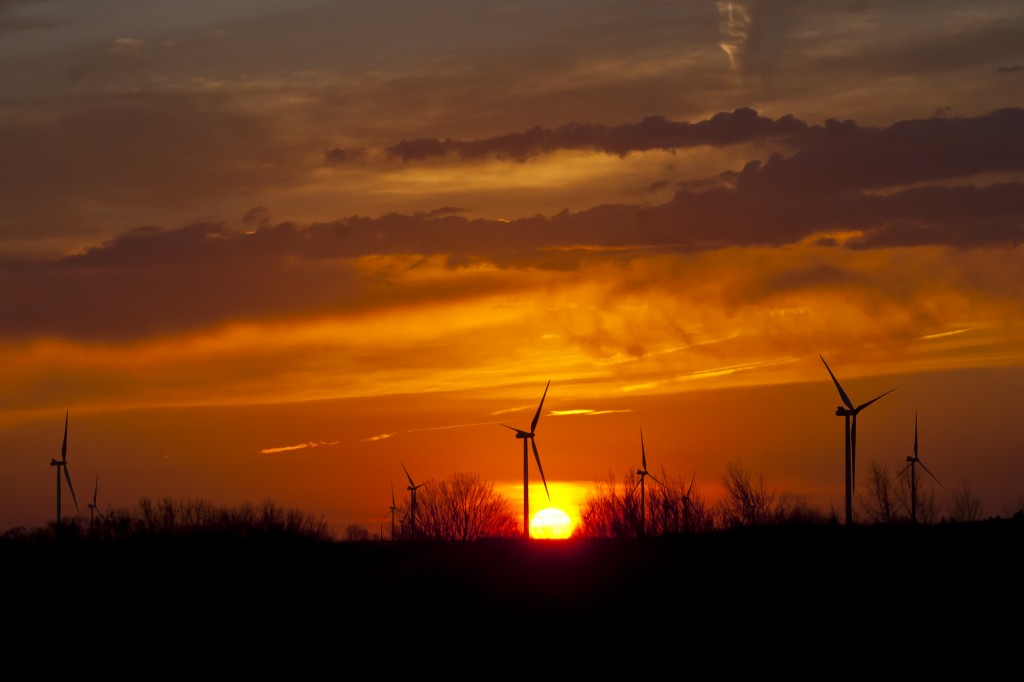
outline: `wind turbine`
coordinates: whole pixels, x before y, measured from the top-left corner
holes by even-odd
[[[550,502],[550,494],[548,490],[535,440],[535,433],[546,394],[550,385],[549,379],[535,415],[531,423],[530,431],[526,432],[504,424],[502,425],[516,432],[516,439],[523,439],[523,460],[524,490],[523,494],[524,506],[524,537],[529,539],[529,496],[528,449],[527,442],[531,445],[547,496]]]
[[[68,423],[68,415],[66,412],[66,419],[60,460],[52,459],[50,465],[56,467],[56,510],[57,528],[60,528],[62,519],[61,510],[61,466],[64,470],[64,475],[73,498],[76,508],[76,512],[79,511],[77,500],[74,493],[71,478],[67,466],[67,445]]]
[[[410,537],[415,538],[415,519],[417,506],[416,505],[416,492],[419,488],[424,486],[427,483],[415,484],[411,476],[403,463],[400,462],[409,482],[407,489],[410,493]]]
[[[90,526],[92,526],[94,521],[94,514],[99,514],[101,521],[104,517],[103,514],[99,510],[97,505],[98,483],[98,473],[95,481],[94,492],[92,503],[88,504],[88,507],[90,511]]]
[[[662,482],[648,472],[643,437],[641,428],[640,433],[641,437],[642,455],[642,468],[637,470],[636,474],[640,476],[638,484],[641,490],[641,514],[640,525],[641,535],[645,535],[646,527],[645,498],[645,479],[648,475],[656,482],[665,487]]]
[[[916,515],[917,502],[916,465],[920,465],[941,487],[941,483],[934,475],[920,460],[918,454],[918,428],[917,411],[915,411],[915,424],[914,457],[907,456],[905,460],[909,463],[904,469],[899,472],[900,475],[904,473],[909,469],[911,473],[911,515],[912,523],[917,523],[917,513]]]
[[[390,508],[391,524],[391,536],[393,542],[395,538],[395,513],[398,508],[396,505],[395,499],[393,481],[391,484],[391,504]]]
[[[690,497],[695,481],[696,471],[695,471],[688,489],[681,499],[684,513],[683,528],[684,533],[687,532],[690,520]]]
[[[869,401],[855,407],[850,399],[832,372],[824,358],[819,354],[821,359],[833,381],[845,406],[837,406],[835,415],[845,417],[845,523],[848,525],[852,523],[852,500],[855,483],[856,449],[856,423],[857,415],[864,409],[876,401],[895,390],[895,387],[883,393]]]

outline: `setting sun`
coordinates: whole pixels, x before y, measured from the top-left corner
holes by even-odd
[[[552,507],[540,510],[532,517],[530,524],[530,533],[532,538],[539,539],[564,539],[570,537],[572,530],[572,522],[569,516],[560,509]]]

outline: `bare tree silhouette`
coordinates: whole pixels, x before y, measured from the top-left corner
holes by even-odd
[[[863,497],[858,496],[858,500],[862,509],[873,523],[890,524],[900,520],[897,512],[896,485],[888,468],[881,464],[876,460],[871,460],[868,480],[866,484],[867,495]]]
[[[916,523],[934,523],[939,517],[939,507],[929,483],[926,479],[919,477],[913,479],[908,471],[902,475],[898,476],[895,488],[895,497],[905,519],[910,519],[916,516]]]
[[[415,539],[463,541],[497,537],[515,537],[519,535],[519,521],[513,510],[511,500],[495,491],[491,482],[485,481],[477,474],[467,473],[457,473],[422,490],[417,501]],[[410,528],[404,526],[402,530],[405,539],[409,539]]]
[[[693,480],[672,479],[662,472],[660,486],[652,486],[647,495],[646,504],[642,505],[638,489],[638,473],[629,470],[620,483],[610,473],[608,480],[600,483],[587,494],[581,507],[580,520],[574,531],[576,537],[611,537],[618,538],[706,531],[713,528],[713,516],[701,492],[693,486]],[[641,524],[641,510],[646,506],[646,522]]]
[[[959,522],[973,522],[982,519],[982,502],[980,497],[973,491],[972,487],[968,481],[964,480],[959,490],[954,492],[952,500],[950,516],[951,520]]]
[[[355,542],[370,541],[370,534],[367,528],[358,524],[349,524],[345,530],[345,540],[351,542]]]
[[[728,463],[726,473],[721,477],[725,493],[719,502],[718,511],[722,527],[755,526],[768,524],[776,520],[777,492],[768,487],[762,474],[758,474],[756,479],[737,461]]]

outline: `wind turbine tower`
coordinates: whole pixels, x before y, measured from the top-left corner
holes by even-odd
[[[71,479],[67,466],[67,447],[68,425],[68,414],[66,414],[65,426],[60,460],[52,459],[50,465],[56,467],[56,519],[58,532],[62,524],[61,503],[61,470],[63,467],[63,472],[73,499],[77,513],[78,509],[77,500],[75,496]]]
[[[647,467],[645,450],[642,429],[640,431],[642,451],[642,468],[637,470],[636,474],[641,477],[638,483],[641,493],[640,536],[645,535],[646,531],[645,491],[645,478],[649,476],[656,482],[664,487],[664,484],[648,472]]]
[[[917,524],[917,498],[916,465],[920,465],[941,487],[942,485],[935,475],[920,461],[918,454],[918,424],[917,413],[915,410],[915,433],[913,451],[915,452],[913,457],[907,456],[906,460],[909,464],[899,473],[902,474],[909,469],[911,474],[911,517],[912,523]]]
[[[90,513],[90,526],[92,526],[94,522],[94,515],[98,514],[102,520],[104,518],[103,513],[99,511],[97,503],[98,487],[98,474],[97,474],[92,501],[88,506]]]
[[[524,514],[524,537],[529,540],[529,526],[530,522],[529,511],[529,475],[528,442],[532,449],[549,502],[550,497],[535,440],[535,433],[542,409],[544,400],[550,384],[550,379],[546,386],[536,413],[531,423],[530,431],[528,432],[503,424],[507,428],[516,432],[516,439],[523,439],[523,470],[524,482],[523,486]]]
[[[852,522],[852,501],[855,484],[856,450],[857,416],[861,411],[873,403],[896,389],[891,389],[867,402],[855,407],[822,356],[819,355],[836,387],[843,404],[836,408],[836,416],[844,417],[845,421],[845,523],[849,526]]]
[[[409,484],[406,490],[410,491],[410,537],[415,539],[415,523],[417,506],[416,495],[417,490],[427,484],[426,483],[416,484],[402,462],[402,467],[406,474]]]

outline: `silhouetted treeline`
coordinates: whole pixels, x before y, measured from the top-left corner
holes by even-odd
[[[136,508],[113,509],[88,521],[80,518],[65,519],[59,529],[60,539],[100,542],[152,539],[263,541],[286,541],[290,540],[326,542],[333,539],[324,520],[295,508],[285,508],[270,500],[257,504],[246,503],[238,506],[218,506],[204,500],[177,500],[166,498],[155,501],[143,497]],[[58,529],[52,523],[46,528],[33,531],[14,529],[4,534],[4,538],[10,540],[41,541],[53,538]]]
[[[692,478],[689,482],[662,476],[659,483],[647,485],[645,503],[642,508],[637,475],[631,472],[619,483],[612,476],[586,497],[575,533],[577,537],[599,537],[616,538],[678,534],[695,534],[731,528],[773,525],[786,523],[821,524],[831,521],[831,516],[812,507],[800,498],[781,494],[766,484],[763,475],[754,476],[738,462],[730,463],[721,479],[723,494],[716,504],[709,504]]]

